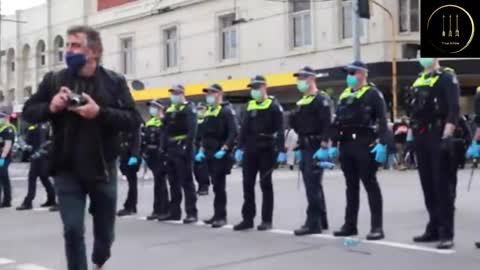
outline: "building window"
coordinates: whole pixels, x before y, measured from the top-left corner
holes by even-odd
[[[420,13],[419,12],[419,0],[399,0],[399,21],[400,19],[399,28],[399,32],[419,32]]]
[[[171,68],[177,66],[178,58],[178,38],[177,27],[173,27],[164,30],[164,38],[165,42],[164,46],[165,62],[165,67],[167,68]]]
[[[64,41],[62,37],[61,36],[57,36],[54,41],[55,49],[55,62],[58,64],[63,62],[64,58]]]
[[[341,10],[342,28],[342,39],[347,39],[352,38],[352,1],[350,0],[342,0]],[[363,19],[359,19],[360,29],[360,36],[363,36],[364,32],[364,30]]]
[[[127,74],[129,75],[133,74],[133,39],[132,37],[128,37],[126,38],[122,38],[120,39],[121,53],[120,66],[121,70],[120,70],[123,74]]]
[[[37,64],[39,68],[42,67],[44,67],[46,64],[46,46],[44,41],[42,39],[37,45]]]
[[[308,46],[312,44],[312,34],[311,27],[312,29],[311,16],[311,4],[310,0],[290,0],[291,16],[291,27],[292,35],[293,47],[301,47]]]
[[[234,13],[226,15],[220,17],[220,29],[221,51],[221,60],[229,59],[237,57],[238,41],[237,33],[237,29],[234,23],[235,19],[235,14]]]

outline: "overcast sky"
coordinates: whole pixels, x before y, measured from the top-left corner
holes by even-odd
[[[1,14],[4,15],[8,15],[12,14],[18,9],[23,9],[38,5],[45,3],[45,0],[0,0],[1,2]]]

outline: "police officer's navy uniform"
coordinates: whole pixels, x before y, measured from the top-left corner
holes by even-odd
[[[201,139],[201,148],[205,153],[208,170],[208,172],[212,179],[213,189],[215,195],[214,202],[214,214],[212,218],[206,222],[211,223],[213,227],[220,227],[226,224],[227,214],[227,208],[226,176],[230,173],[233,163],[232,151],[235,145],[236,138],[238,133],[238,129],[234,110],[229,102],[224,102],[215,106],[209,105],[206,113]],[[210,87],[203,90],[204,92],[211,91],[223,91],[220,85],[215,84]],[[215,157],[216,152],[225,150],[225,155],[220,158]]]
[[[169,211],[169,196],[166,177],[167,176],[166,159],[166,154],[163,148],[163,136],[165,131],[163,121],[156,116],[152,116],[145,124],[142,130],[142,152],[148,167],[152,171],[154,178],[154,195],[153,210],[151,215],[146,218],[150,220],[167,218]]]
[[[313,157],[315,152],[321,148],[322,142],[328,143],[331,120],[330,103],[329,97],[324,93],[319,91],[313,95],[305,95],[296,103],[297,107],[290,119],[290,125],[299,136],[298,143],[298,148],[301,152],[300,169],[302,172],[308,204],[306,213],[307,217],[306,221],[301,230],[296,231],[297,236],[307,232],[316,232],[320,233],[323,229],[328,229],[328,224],[327,215],[324,192],[322,183],[323,169],[317,166],[317,161]]]
[[[42,123],[44,124],[35,124],[28,126],[26,133],[26,143],[31,146],[32,150],[29,173],[28,174],[28,192],[21,206],[16,209],[19,210],[25,210],[32,209],[32,203],[36,195],[36,180],[39,178],[47,193],[47,201],[40,206],[44,207],[48,207],[56,205],[55,192],[52,184],[49,179],[49,167],[48,165],[49,161],[48,144],[52,144],[49,139],[50,129],[48,124]]]
[[[11,150],[5,158],[3,163],[0,167],[0,208],[11,207],[12,194],[11,193],[11,183],[8,170],[11,160],[11,156],[12,152]],[[15,141],[16,128],[9,123],[5,123],[0,126],[0,153],[2,152],[6,141],[12,141],[12,148]]]
[[[362,85],[359,89],[346,88],[339,97],[334,126],[336,131],[333,140],[334,146],[339,142],[340,154],[339,159],[346,181],[347,188],[346,193],[347,203],[345,217],[345,223],[339,231],[334,232],[334,236],[350,236],[358,234],[357,228],[360,193],[360,181],[362,182],[367,193],[371,215],[371,232],[367,235],[367,239],[376,240],[383,238],[383,206],[381,190],[376,177],[378,166],[377,162],[371,153],[372,147],[377,139],[381,145],[391,144],[387,127],[386,114],[386,106],[381,92],[372,84]],[[359,68],[366,70],[363,63],[357,62]]]
[[[130,132],[122,132],[120,136],[120,172],[127,178],[128,186],[127,198],[124,204],[124,208],[118,214],[119,216],[133,214],[137,212],[138,192],[138,182],[137,173],[139,170],[141,163],[141,133],[139,128],[138,130]],[[136,163],[129,164],[130,160],[135,159]]]
[[[257,174],[260,173],[260,185],[262,192],[262,222],[256,229],[263,230],[268,229],[272,227],[273,212],[274,204],[274,194],[272,182],[272,173],[276,165],[277,152],[284,152],[285,144],[284,136],[283,109],[277,99],[269,95],[265,100],[258,102],[253,99],[248,102],[245,114],[241,124],[241,129],[239,139],[239,149],[243,149],[244,155],[242,164],[244,201],[242,212],[243,221],[233,228],[236,230],[245,230],[253,227],[254,219],[256,215],[255,190],[255,186]],[[251,84],[257,81],[265,84],[265,80],[262,76],[258,76],[253,79]]]
[[[207,165],[206,160],[199,161],[195,161],[193,169],[195,178],[198,184],[198,192],[197,192],[199,196],[208,195],[209,188],[210,184],[210,177]],[[196,141],[195,145],[198,150],[200,147],[202,135],[204,133],[205,125],[205,119],[199,117],[197,120],[197,130]]]
[[[185,209],[187,216],[184,220],[184,223],[192,223],[198,220],[196,204],[197,199],[196,194],[192,171],[194,150],[194,142],[197,128],[195,108],[193,104],[189,102],[179,104],[171,104],[166,111],[164,122],[166,126],[166,132],[165,136],[169,170],[168,177],[171,188],[170,220],[180,220],[182,212],[180,206],[182,199],[182,189],[185,195]],[[178,85],[173,88],[184,90],[183,86]]]
[[[456,179],[457,167],[455,160],[452,138],[442,136],[447,122],[456,126],[459,115],[459,85],[454,71],[447,68],[440,68],[430,72],[422,72],[413,85],[413,98],[410,103],[410,111],[411,125],[418,162],[418,169],[427,210],[429,214],[429,220],[424,234],[414,238],[415,242],[427,242],[440,240],[439,248],[449,248],[453,246],[454,230],[454,198],[453,183]]]

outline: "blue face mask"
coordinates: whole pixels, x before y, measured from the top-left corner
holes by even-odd
[[[433,66],[435,62],[434,58],[419,58],[419,62],[422,67],[425,68],[429,68]]]
[[[251,97],[257,101],[259,101],[262,97],[263,96],[261,91],[257,89],[252,89],[250,95],[251,93]]]
[[[207,104],[212,106],[215,105],[216,101],[215,96],[211,95],[207,95],[206,98],[206,102]]]
[[[349,75],[351,74],[347,75],[346,82],[348,87],[353,87],[357,85],[358,84],[358,80],[356,76],[354,75]]]
[[[306,80],[299,80],[297,83],[297,89],[302,93],[304,93],[308,90],[309,86]]]
[[[79,53],[67,52],[65,58],[68,69],[71,73],[77,75],[80,71],[85,65],[87,61],[86,55],[82,53]]]
[[[171,102],[176,105],[180,103],[180,96],[176,95],[171,95],[170,98]]]
[[[155,118],[158,114],[158,108],[154,107],[149,107],[149,113],[151,116],[155,116]]]

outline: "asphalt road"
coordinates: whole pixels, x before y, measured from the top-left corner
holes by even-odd
[[[432,245],[417,245],[411,241],[412,236],[422,232],[426,221],[423,199],[416,172],[381,171],[379,175],[384,198],[384,223],[386,239],[375,244],[361,239],[368,233],[370,216],[365,194],[362,190],[359,224],[360,234],[353,247],[344,247],[344,239],[333,238],[330,231],[342,225],[345,205],[345,186],[342,173],[336,170],[327,172],[324,178],[324,185],[327,201],[330,230],[321,235],[306,237],[294,237],[291,232],[304,222],[306,201],[303,186],[298,180],[297,171],[278,170],[274,175],[275,202],[274,219],[274,230],[267,232],[233,232],[230,226],[220,229],[212,229],[200,224],[188,225],[145,221],[144,217],[150,213],[152,207],[153,187],[150,174],[139,184],[139,212],[137,216],[118,219],[112,258],[105,267],[106,269],[129,270],[183,269],[187,270],[220,269],[356,269],[360,270],[375,269],[437,269],[480,269],[480,250],[474,249],[473,242],[480,239],[480,178],[474,182],[471,191],[466,192],[470,170],[459,172],[459,179],[456,218],[456,245],[454,250],[445,252],[436,251]],[[0,210],[0,270],[61,270],[66,269],[60,220],[58,214],[37,210],[19,213],[13,209]],[[234,170],[228,181],[228,208],[229,224],[235,224],[241,220],[242,188],[240,170]],[[13,181],[15,206],[20,204],[26,192],[26,176],[28,168],[25,164],[13,164],[10,171]],[[211,217],[213,195],[198,198],[199,218],[204,219]],[[126,182],[119,180],[119,207],[123,202],[126,191]],[[39,183],[36,206],[45,200],[44,191]],[[91,220],[88,219],[87,245],[91,248]],[[261,197],[257,187],[257,199]],[[256,207],[261,205],[259,199]]]

